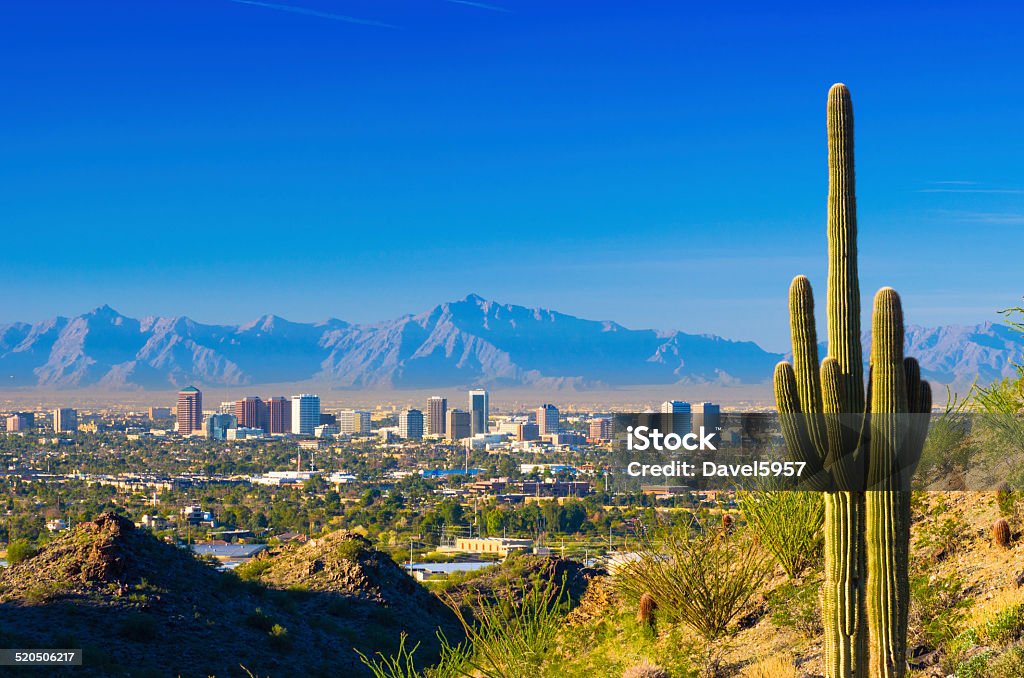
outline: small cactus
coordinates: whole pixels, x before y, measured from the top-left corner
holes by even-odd
[[[641,597],[639,601],[637,616],[637,622],[652,629],[655,625],[655,618],[654,614],[657,609],[657,602],[649,592],[645,592]]]
[[[994,540],[998,545],[1004,548],[1010,548],[1011,534],[1009,524],[1006,519],[1000,518],[992,525],[992,532]]]
[[[723,528],[726,532],[730,532],[733,530],[735,521],[733,515],[726,513],[722,515],[721,522]]]

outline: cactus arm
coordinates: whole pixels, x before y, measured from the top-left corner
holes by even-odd
[[[857,264],[857,230],[855,190],[853,118],[852,101],[848,88],[841,83],[833,85],[829,92],[827,109],[829,185],[828,200],[828,228],[829,262],[827,298],[829,355],[838,361],[843,380],[842,402],[847,412],[857,412],[864,402],[864,394],[860,322],[860,297]]]
[[[867,600],[868,620],[871,638],[870,674],[882,678],[902,678],[906,671],[906,633],[909,608],[909,476],[912,457],[907,379],[916,379],[914,401],[918,400],[920,385],[916,363],[905,363],[903,356],[904,328],[899,295],[890,288],[884,288],[876,294],[872,321],[870,454],[865,518],[868,574]]]

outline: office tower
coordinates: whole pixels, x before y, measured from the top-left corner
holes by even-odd
[[[267,429],[264,430],[270,434],[283,434],[291,432],[292,412],[291,403],[285,397],[272,397],[266,401],[267,419]]]
[[[300,394],[292,397],[292,412],[291,417],[292,433],[300,435],[313,435],[315,427],[320,424],[320,399],[318,395],[310,394]]]
[[[78,421],[76,409],[69,408],[59,408],[54,410],[53,419],[54,432],[73,432],[78,430]]]
[[[6,430],[9,432],[25,432],[34,429],[34,414],[26,412],[19,412],[11,414],[7,419],[7,426]]]
[[[540,435],[544,435],[556,433],[560,432],[559,413],[557,407],[551,404],[544,404],[536,409],[536,421]]]
[[[604,417],[591,419],[589,425],[589,438],[596,441],[601,440],[611,440],[611,435],[612,423],[610,418]]]
[[[446,438],[450,441],[455,441],[471,437],[472,433],[471,413],[457,409],[452,409],[447,411],[446,416]]]
[[[199,431],[203,429],[202,392],[193,386],[189,386],[179,391],[176,412],[176,432],[183,435],[189,435],[194,431]]]
[[[692,432],[692,418],[691,407],[688,402],[680,401],[665,401],[661,406],[661,413],[670,417],[663,417],[663,422],[666,427],[670,427],[671,431],[682,437]]]
[[[401,413],[399,417],[399,434],[403,439],[412,440],[422,440],[424,431],[424,417],[422,412],[417,409],[410,409]]]
[[[702,425],[707,433],[714,433],[712,438],[713,444],[717,447],[721,440],[720,430],[722,425],[721,418],[720,405],[708,402],[704,402],[696,407],[696,411],[693,416],[693,429],[698,432]]]
[[[234,415],[235,409],[236,401],[222,401],[217,408],[216,413],[221,414],[230,414]]]
[[[535,423],[526,422],[517,424],[517,429],[515,433],[516,439],[519,441],[535,441],[540,439],[540,431],[538,425]]]
[[[154,407],[152,406],[148,408],[148,416],[150,420],[154,421],[162,419],[169,419],[171,416],[171,410],[167,407]]]
[[[319,421],[320,425],[337,426],[337,415],[330,413],[321,412]]]
[[[368,435],[371,431],[371,417],[369,412],[353,410],[340,410],[338,417],[338,424],[340,433],[344,435]]]
[[[469,391],[469,413],[471,417],[471,435],[489,432],[489,396],[486,390],[479,389]]]
[[[215,440],[226,440],[228,437],[227,430],[238,429],[238,421],[235,415],[218,413],[210,415],[205,419],[204,429],[207,438]]]
[[[234,409],[234,415],[237,421],[237,426],[243,428],[261,429],[268,433],[269,425],[267,421],[267,405],[257,396],[249,396],[235,402]]]
[[[443,435],[446,430],[446,422],[447,402],[446,398],[436,396],[428,398],[427,405],[426,432],[429,435]]]

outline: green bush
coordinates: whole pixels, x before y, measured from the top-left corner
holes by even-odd
[[[1016,604],[1005,608],[993,616],[984,626],[984,634],[992,643],[1003,644],[1019,639],[1024,628],[1024,604]]]
[[[239,565],[232,571],[238,578],[244,581],[254,581],[259,579],[263,573],[267,571],[271,566],[271,561],[268,559],[253,559]]]
[[[991,651],[987,650],[962,662],[958,665],[954,674],[956,678],[989,678],[993,675],[990,671],[990,667],[989,663],[993,655]]]
[[[287,628],[279,624],[274,624],[269,631],[269,641],[271,646],[279,650],[286,650],[290,648],[292,644],[292,640],[290,636]]]
[[[912,575],[910,581],[911,588],[910,595],[911,601],[908,625],[910,636],[914,642],[922,643],[934,648],[942,647],[958,634],[972,600],[965,595],[963,581],[960,577],[954,574],[943,577],[934,576],[922,571]]]
[[[823,548],[823,538],[824,504],[821,493],[796,491],[752,491],[739,494],[739,503],[748,523],[764,546],[774,557],[791,579],[798,577],[804,570],[817,564],[822,560]]]
[[[261,608],[258,607],[247,616],[245,621],[247,625],[258,630],[266,632],[270,632],[274,625],[274,622],[263,612]]]
[[[1015,645],[1005,652],[989,662],[989,669],[992,676],[1024,676],[1024,648],[1019,645]]]
[[[366,549],[361,541],[356,538],[342,540],[338,546],[336,552],[338,556],[344,559],[355,562],[365,553]]]
[[[820,579],[798,585],[790,581],[774,591],[769,597],[772,623],[779,627],[790,628],[799,632],[809,639],[814,639],[820,636],[823,630],[819,599]]]
[[[771,569],[767,555],[763,553],[748,528],[731,531],[720,528],[705,530],[695,523],[696,532],[688,527],[673,527],[662,530],[644,544],[637,559],[621,566],[614,576],[619,590],[633,604],[646,592],[650,592],[657,602],[659,611],[671,622],[682,622],[710,640],[724,636],[730,623],[738,617],[770,574]]]
[[[34,557],[38,552],[36,548],[28,541],[23,539],[16,539],[8,544],[6,559],[11,566]]]

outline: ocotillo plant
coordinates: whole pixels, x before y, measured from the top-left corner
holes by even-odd
[[[806,487],[825,491],[825,578],[822,597],[825,634],[825,667],[828,678],[862,677],[871,676],[902,675],[905,670],[907,559],[909,536],[909,477],[917,463],[927,424],[906,414],[931,411],[930,390],[920,379],[916,362],[902,357],[903,325],[898,296],[890,288],[878,292],[873,320],[872,370],[865,388],[860,331],[860,296],[857,266],[857,229],[854,176],[852,103],[848,89],[840,83],[830,89],[828,101],[828,244],[829,260],[827,302],[828,354],[819,366],[812,291],[808,279],[799,275],[792,283],[789,297],[794,364],[780,363],[775,370],[774,387],[784,435],[793,458],[807,463]],[[870,484],[872,497],[868,503],[865,491]]]

